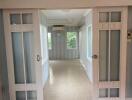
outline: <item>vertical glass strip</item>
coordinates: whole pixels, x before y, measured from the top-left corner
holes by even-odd
[[[120,56],[120,31],[118,30],[112,30],[110,34],[111,36],[110,41],[111,41],[110,45],[111,43],[110,50],[110,81],[119,81],[119,72],[120,68],[119,70]]]
[[[25,65],[26,79],[26,83],[35,83],[36,81],[36,79],[35,74],[36,76],[35,72],[35,68],[33,59],[34,51],[34,46],[33,48],[34,44],[33,33],[31,32],[23,32],[23,39],[24,49],[25,61]]]
[[[21,84],[25,83],[24,74],[24,68],[23,53],[23,45],[22,41],[23,43],[22,38],[22,33],[18,32],[12,32],[12,42],[13,54],[14,68],[15,82],[17,84]]]
[[[99,81],[108,81],[108,57],[109,43],[109,31],[107,30],[103,30],[99,31]]]

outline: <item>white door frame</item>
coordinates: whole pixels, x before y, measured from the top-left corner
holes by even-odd
[[[93,66],[94,86],[93,84],[94,88],[93,93],[94,100],[125,100],[125,96],[126,80],[126,65],[127,43],[127,7],[103,7],[101,8],[94,8],[93,11],[93,53],[99,56],[99,30],[120,30],[120,62],[120,73],[119,77],[120,77],[119,81],[112,81],[106,82],[108,81],[103,82],[99,82],[99,59],[93,59]],[[99,22],[99,12],[114,12],[112,11],[117,11],[121,12],[121,22]],[[119,98],[117,97],[115,98],[111,97],[103,98],[99,98],[99,88],[119,88]]]
[[[37,100],[43,100],[43,90],[42,73],[42,65],[41,67],[42,61],[37,62],[36,57],[37,55],[41,55],[41,50],[40,35],[39,18],[39,10],[37,9],[28,9],[24,10],[20,9],[18,10],[4,10],[4,24],[5,38],[6,48],[7,60],[8,72],[9,86],[9,90],[10,100],[16,100],[16,91],[36,91],[37,93]],[[31,32],[31,30],[34,34],[34,47],[35,45],[34,53],[34,57],[33,57],[35,65],[36,77],[36,83],[28,84],[15,84],[14,72],[13,55],[12,45],[11,32]],[[25,13],[31,13],[33,17],[33,24],[21,24],[11,25],[10,22],[10,14],[14,14],[16,13],[20,14]]]

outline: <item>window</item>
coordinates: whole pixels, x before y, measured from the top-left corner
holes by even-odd
[[[73,49],[77,48],[77,32],[67,32],[67,48],[69,49]]]
[[[51,33],[48,33],[48,49],[52,49],[52,44]]]
[[[92,55],[92,26],[90,26],[92,25],[88,26],[87,31],[88,32],[87,37],[87,57],[91,57]]]

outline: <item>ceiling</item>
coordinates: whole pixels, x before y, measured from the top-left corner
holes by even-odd
[[[87,14],[88,10],[89,9],[66,9],[62,10],[44,10],[43,12],[46,16],[48,20],[48,26],[57,25],[62,25],[73,26],[77,26],[81,25],[84,21],[84,16]]]

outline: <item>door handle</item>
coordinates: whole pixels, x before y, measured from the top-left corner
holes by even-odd
[[[93,59],[97,59],[98,57],[99,56],[95,54],[93,55],[92,56]]]
[[[41,60],[41,56],[39,55],[37,55],[37,61],[39,62]]]

